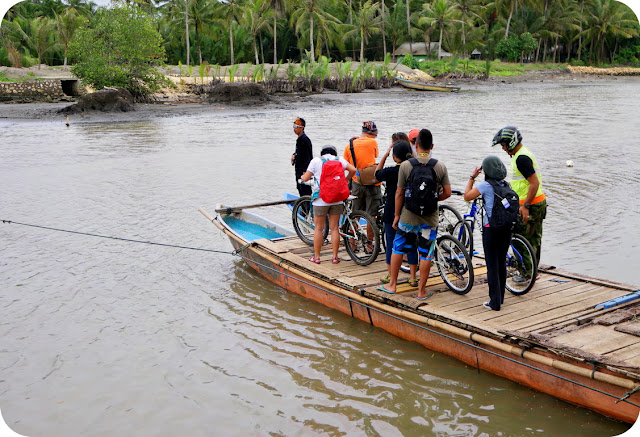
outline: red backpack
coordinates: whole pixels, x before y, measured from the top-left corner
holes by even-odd
[[[323,163],[320,181],[320,186],[319,195],[322,200],[327,203],[332,203],[341,202],[349,198],[350,192],[342,164],[339,160],[331,160],[323,159]]]

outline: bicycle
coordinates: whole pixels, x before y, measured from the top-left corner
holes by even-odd
[[[434,262],[441,277],[449,289],[458,294],[462,295],[467,293],[471,290],[474,280],[474,272],[471,257],[469,253],[463,245],[455,238],[451,235],[447,234],[442,234],[436,238],[436,243],[434,251]]]
[[[344,203],[344,211],[340,218],[339,232],[344,242],[345,249],[353,261],[357,264],[365,266],[374,262],[380,251],[380,233],[372,217],[367,212],[352,209],[352,201],[356,196],[350,196]],[[313,207],[311,203],[311,196],[303,196],[294,203],[292,214],[293,227],[296,233],[306,244],[313,245],[313,230],[315,229],[313,219]],[[327,238],[328,230],[328,217],[323,232],[323,241]],[[369,236],[369,229],[373,237]]]
[[[519,296],[528,293],[532,288],[536,280],[538,269],[535,253],[532,246],[526,238],[519,234],[513,233],[506,257],[507,278],[506,283],[506,288],[513,294]],[[481,207],[479,203],[481,196],[472,201],[469,213],[463,215],[463,219],[458,222],[453,228],[452,235],[459,240],[469,253],[473,253],[474,240],[473,235],[479,215],[480,217],[480,223],[484,223],[484,203]],[[451,191],[458,196],[464,194],[459,191]],[[480,231],[483,232],[483,226],[479,224]]]

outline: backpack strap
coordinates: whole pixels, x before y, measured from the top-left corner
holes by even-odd
[[[412,165],[414,167],[420,164],[417,158],[413,157],[414,158],[410,158],[409,161]]]
[[[354,167],[357,169],[358,168],[356,162],[356,157],[355,155],[353,142],[354,142],[353,138],[349,140],[350,144],[350,149]]]

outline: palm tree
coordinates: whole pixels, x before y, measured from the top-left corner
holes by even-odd
[[[373,3],[372,0],[367,0],[361,7],[355,18],[354,28],[344,33],[344,38],[351,38],[358,34],[360,41],[360,60],[364,61],[364,46],[370,35],[376,34],[382,32],[382,17],[379,13],[378,5]]]
[[[222,22],[227,26],[229,30],[229,34],[231,66],[235,64],[235,60],[233,38],[233,23],[238,21],[242,14],[241,6],[238,0],[226,0],[226,3],[220,3],[220,14]]]
[[[477,16],[478,0],[455,0],[455,8],[459,11],[461,27],[461,32],[463,51],[463,56],[467,56],[467,32],[465,26],[468,24],[472,29],[473,25],[473,18]]]
[[[585,38],[583,44],[589,43],[591,56],[598,63],[606,58],[606,44],[608,39],[615,39],[619,37],[626,38],[630,38],[638,35],[637,29],[632,26],[638,22],[633,19],[633,13],[630,13],[628,7],[614,0],[593,0],[587,12],[588,16],[588,27],[579,34]]]
[[[405,7],[403,1],[397,1],[392,8],[388,16],[388,21],[387,34],[391,41],[393,54],[396,50],[399,42],[403,41],[407,36],[407,30],[404,16],[405,14]]]
[[[207,0],[189,0],[188,5],[189,3],[189,17],[187,23],[193,23],[194,31],[199,59],[199,64],[203,63],[201,44],[201,37],[203,33],[210,33],[210,26],[207,25],[212,22],[214,13],[214,5]]]
[[[56,16],[56,25],[58,32],[58,38],[64,49],[64,57],[63,68],[66,69],[67,63],[69,45],[76,31],[86,20],[84,17],[80,16],[77,10],[73,8],[67,8],[63,14]]]
[[[269,0],[269,8],[272,12],[273,17],[272,33],[273,31],[273,63],[276,64],[278,63],[277,54],[277,20],[280,16],[284,15],[285,9],[286,4],[284,0]]]
[[[267,9],[267,0],[249,0],[244,9],[243,12],[244,23],[247,30],[249,30],[252,36],[253,47],[255,56],[255,62],[257,66],[260,63],[258,53],[256,39],[259,32],[266,27],[268,28],[268,16],[266,15]]]
[[[54,26],[55,25],[53,20],[47,17],[41,16],[31,21],[31,31],[27,38],[27,40],[32,48],[36,51],[38,59],[38,69],[41,69],[42,56],[49,51],[54,48],[57,44],[53,36]]]
[[[457,21],[457,11],[455,5],[449,2],[449,0],[434,0],[434,3],[425,3],[423,6],[423,10],[424,16],[418,20],[420,25],[427,24],[433,28],[439,29],[439,59],[442,59],[442,43],[444,35],[448,25],[453,22]]]
[[[296,0],[295,6],[297,7],[291,15],[290,20],[291,24],[295,23],[295,31],[300,35],[304,33],[308,29],[309,34],[311,62],[315,62],[315,50],[314,29],[316,25],[315,22],[321,19],[338,20],[325,10],[329,7],[329,0]]]

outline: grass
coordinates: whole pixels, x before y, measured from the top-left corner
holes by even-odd
[[[484,60],[455,59],[436,61],[426,61],[420,63],[420,68],[427,73],[435,77],[451,74],[483,75],[486,67]],[[503,62],[496,60],[491,63],[491,75],[504,77],[522,75],[532,71],[547,70],[563,70],[567,68],[567,64],[555,63],[517,63]]]

